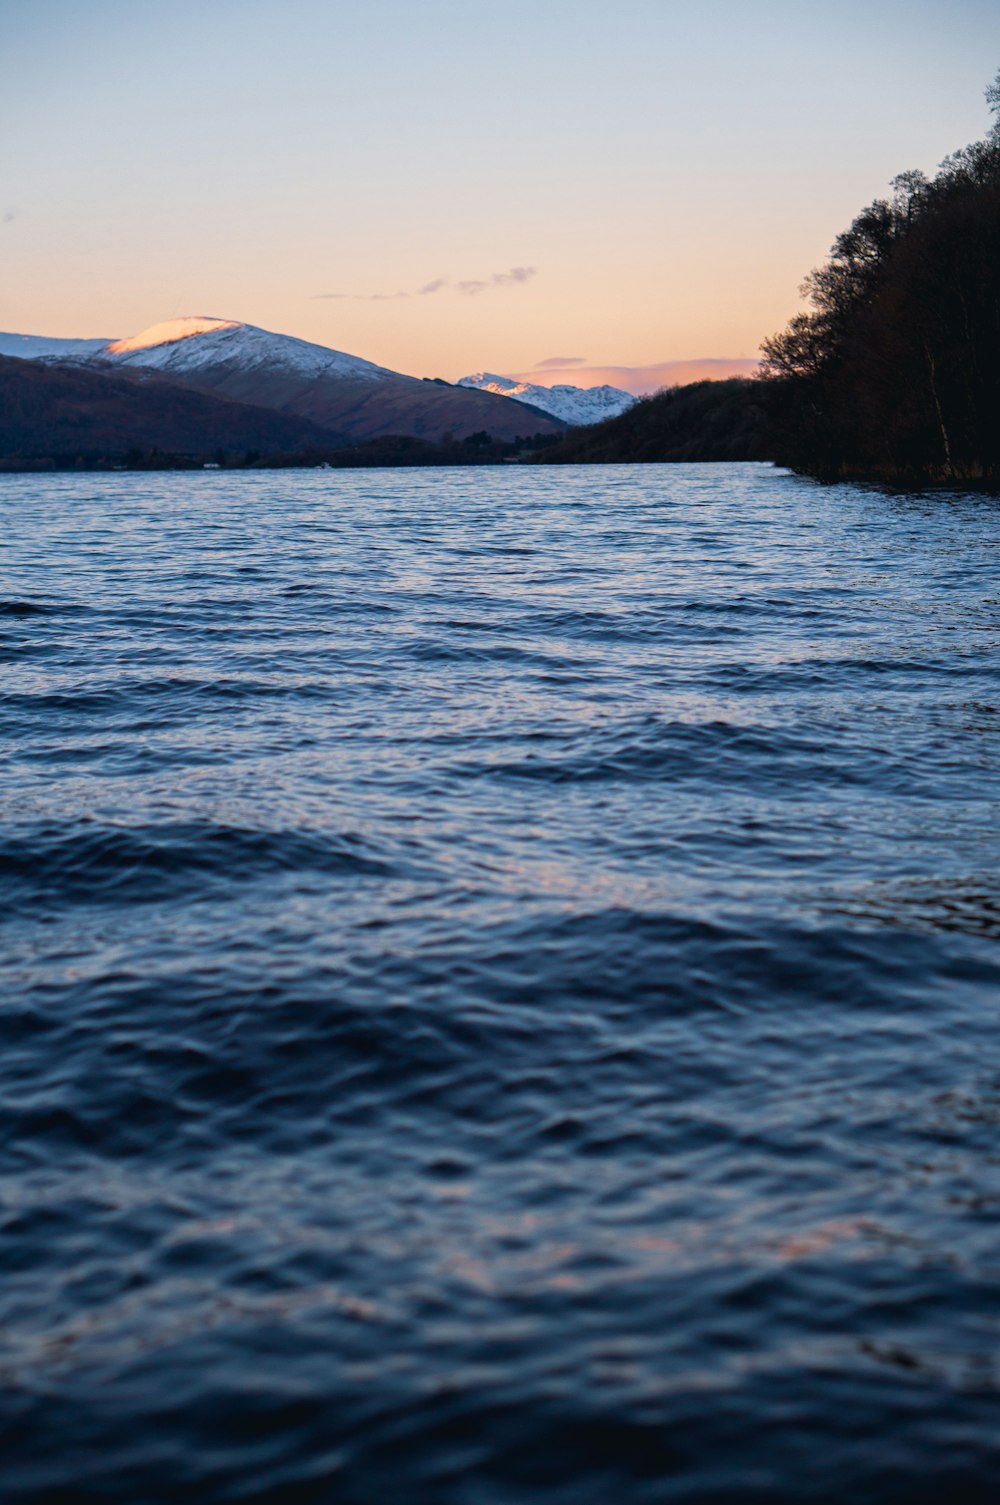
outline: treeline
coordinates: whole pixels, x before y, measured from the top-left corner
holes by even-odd
[[[775,460],[823,477],[861,477],[895,482],[1000,484],[1000,73],[986,95],[997,120],[988,137],[948,157],[932,180],[913,170],[894,179],[892,199],[877,199],[837,238],[827,263],[808,277],[803,289],[813,306],[763,346],[772,429],[769,441]]]
[[[341,445],[335,448],[311,448],[304,451],[270,455],[254,461],[257,468],[308,467],[321,468],[402,467],[492,465],[532,460],[559,443],[559,435],[534,433],[508,441],[495,439],[484,430],[459,439],[446,437],[440,442],[407,435],[388,435],[353,445]]]
[[[532,460],[557,443],[558,436],[542,434],[526,436],[511,442],[495,440],[485,432],[439,443],[407,435],[389,435],[352,446],[317,446],[264,453],[256,449],[242,452],[220,449],[186,454],[154,447],[133,446],[125,451],[110,449],[103,453],[92,449],[83,454],[69,451],[47,455],[0,454],[0,473],[23,472],[225,470],[304,468],[320,469],[492,465]]]

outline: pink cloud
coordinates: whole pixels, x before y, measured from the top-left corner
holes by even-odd
[[[657,391],[666,386],[681,385],[702,380],[754,375],[759,367],[759,358],[708,358],[664,362],[642,366],[593,366],[575,367],[569,371],[553,366],[550,359],[532,370],[509,374],[518,379],[549,387],[568,380],[574,385],[586,388],[608,384],[640,396]]]

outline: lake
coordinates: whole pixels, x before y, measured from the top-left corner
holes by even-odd
[[[3,1000],[0,1010],[0,1474],[5,1505],[255,1502],[420,1505],[995,1501],[1000,1483],[1000,576],[1000,503],[987,497],[823,487],[764,465],[0,476]]]

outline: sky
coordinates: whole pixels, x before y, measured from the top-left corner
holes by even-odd
[[[1000,67],[1000,0],[529,0],[0,0],[0,330],[57,336],[123,336],[182,313],[240,319],[357,354],[397,370],[452,379],[481,370],[571,381],[575,373],[747,358],[800,307],[799,284],[854,215],[905,168],[932,170],[947,153],[985,134],[990,122],[982,91]]]

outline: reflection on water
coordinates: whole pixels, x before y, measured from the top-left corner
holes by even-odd
[[[840,894],[829,907],[832,912],[864,922],[895,927],[957,932],[991,938],[1000,937],[1000,872],[962,877],[955,874],[944,883],[930,879],[890,884],[872,883]]]
[[[6,562],[0,596],[5,996],[0,1012],[0,1385],[5,1503],[253,1501],[420,1505],[918,1501],[996,1499],[1000,1331],[1000,1120],[996,504],[986,498],[819,488],[762,466],[2,478]]]

